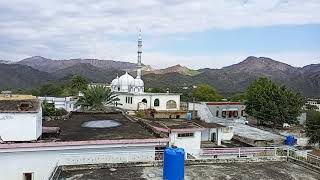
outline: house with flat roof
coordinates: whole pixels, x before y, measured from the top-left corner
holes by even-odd
[[[42,110],[40,101],[34,96],[24,95],[15,95],[10,92],[3,92],[0,96],[0,141],[8,142],[29,141],[35,141],[41,136],[42,132]]]

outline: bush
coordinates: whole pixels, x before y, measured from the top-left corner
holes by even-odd
[[[59,108],[60,109],[55,109],[55,116],[62,116],[68,114],[68,113],[65,109]]]

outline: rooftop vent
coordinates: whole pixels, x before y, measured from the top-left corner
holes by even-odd
[[[18,110],[23,111],[28,111],[31,107],[32,109],[32,107],[31,103],[27,102],[23,102],[18,106]]]

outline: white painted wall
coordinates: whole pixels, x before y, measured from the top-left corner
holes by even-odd
[[[149,108],[157,110],[180,110],[180,96],[179,94],[161,93],[145,93],[135,94],[127,93],[129,94],[123,93],[122,93],[117,96],[120,100],[121,101],[117,101],[122,104],[122,106],[117,106],[123,108],[123,109],[136,110],[138,109],[138,103],[142,102],[143,99],[146,99],[147,101],[146,107],[149,109]],[[167,109],[166,106],[167,101],[170,101],[168,100],[173,100],[176,102],[177,106],[176,108],[172,109]],[[158,98],[160,102],[159,106],[155,107],[154,105],[154,101]],[[126,103],[126,97],[132,97],[132,104],[130,103]]]
[[[42,111],[40,107],[40,111],[36,113],[26,113],[22,112],[16,113],[0,113],[0,136],[3,141],[31,141],[36,140],[41,136],[42,132]]]
[[[199,152],[201,147],[201,131],[192,132],[194,133],[194,136],[192,137],[178,137],[178,132],[171,132],[169,136],[170,138],[169,146],[173,145],[176,146],[180,148],[184,148],[184,149],[186,153],[198,155]]]
[[[46,100],[49,104],[50,103],[54,104],[55,108],[58,109],[64,109],[69,112],[74,111],[75,111],[79,108],[75,106],[76,101],[72,99],[74,98],[72,97],[40,97],[38,98],[42,101]]]
[[[70,147],[48,148],[16,149],[4,151],[0,149],[0,157],[1,161],[0,166],[1,171],[0,176],[0,180],[23,180],[23,173],[34,173],[34,180],[43,180],[48,179],[56,165],[75,165],[86,164],[109,163],[115,163],[135,161],[153,161],[155,158],[154,148],[155,150],[155,144],[140,144],[133,146],[119,145],[115,146],[107,145],[98,145]]]
[[[220,134],[221,140],[231,140],[234,134],[233,126],[232,125],[228,125],[230,120],[227,120],[222,118],[214,117],[209,109],[206,104],[206,103],[202,102],[204,103],[189,103],[188,106],[189,111],[193,111],[193,110],[197,111],[197,114],[200,119],[206,122],[211,123],[216,123],[221,124],[227,126],[227,127],[220,129]]]
[[[208,128],[208,129],[201,131],[201,140],[204,141],[212,141],[212,133],[215,133],[216,135],[216,137],[215,142],[218,144],[216,145],[221,145],[222,136],[223,134],[222,129],[224,128]]]

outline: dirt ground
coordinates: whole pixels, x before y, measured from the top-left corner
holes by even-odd
[[[320,180],[320,172],[316,172],[295,164],[284,162],[260,162],[258,163],[230,163],[226,164],[204,165],[197,165],[187,166],[185,169],[185,180],[255,180],[268,180],[272,179],[277,180]],[[89,180],[93,179],[98,180],[122,180],[126,179],[135,180],[140,180],[144,179],[151,180],[162,180],[162,167],[128,167],[126,168],[120,168],[113,171],[109,169],[84,170],[76,171],[62,172],[59,180]]]

